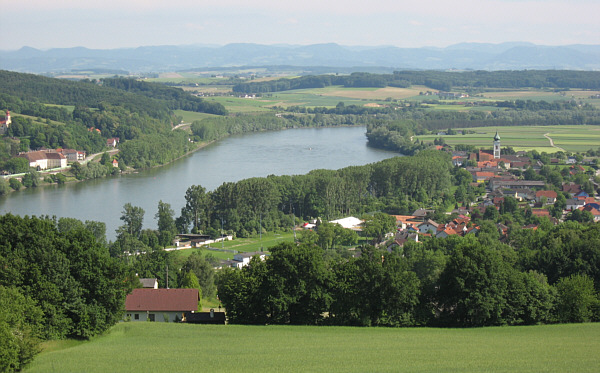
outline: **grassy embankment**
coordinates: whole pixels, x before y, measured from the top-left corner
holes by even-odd
[[[167,371],[270,372],[297,371],[326,372],[449,372],[483,371],[496,372],[596,372],[600,370],[600,324],[582,324],[516,327],[498,327],[463,329],[314,327],[302,326],[221,326],[162,323],[120,323],[103,336],[76,345],[52,342],[47,344],[48,350],[35,358],[27,372],[163,372]]]

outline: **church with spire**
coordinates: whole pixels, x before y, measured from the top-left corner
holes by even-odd
[[[500,144],[500,137],[498,133],[498,131],[496,131],[496,133],[493,139],[493,153],[494,159],[500,159],[501,155]]]
[[[6,134],[7,131],[11,123],[11,119],[10,112],[11,111],[7,110],[4,119],[0,119],[0,134]]]

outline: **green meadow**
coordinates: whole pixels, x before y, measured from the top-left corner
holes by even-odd
[[[26,372],[190,372],[203,371],[226,372],[278,372],[291,371],[314,372],[529,372],[600,372],[600,324],[575,324],[519,327],[497,327],[462,329],[413,328],[373,328],[288,326],[192,325],[168,323],[119,323],[105,334],[90,341],[77,343],[51,342],[46,344],[47,350],[36,357]]]
[[[562,149],[571,152],[582,152],[591,149],[596,149],[600,144],[600,127],[594,126],[568,126],[524,126],[478,127],[467,129],[475,132],[471,134],[442,136],[433,135],[417,136],[416,138],[425,142],[432,142],[436,138],[443,137],[445,142],[450,145],[465,144],[491,148],[493,135],[498,131],[501,138],[501,145],[513,147],[516,150],[536,150],[540,152],[553,153]],[[545,134],[554,141],[554,147],[552,147],[548,138],[544,137]]]
[[[234,250],[238,252],[251,252],[260,251],[262,246],[263,251],[268,251],[268,249],[282,242],[293,242],[293,233],[289,232],[283,233],[276,233],[270,232],[265,234],[261,237],[257,235],[249,238],[236,238],[235,240],[229,241],[219,242],[211,245],[211,247],[218,249],[222,248],[230,251],[226,252],[215,250],[211,250],[204,248],[194,248],[172,251],[173,255],[184,260],[194,252],[201,252],[204,254],[210,254],[219,259],[233,259],[234,254],[230,250]],[[300,232],[297,233],[299,236]]]
[[[177,116],[181,116],[184,123],[191,123],[195,121],[205,119],[203,118],[215,117],[219,117],[216,115],[212,114],[195,112],[182,110],[174,110],[174,114]]]

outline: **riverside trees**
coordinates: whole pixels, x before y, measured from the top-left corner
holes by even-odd
[[[438,151],[424,151],[413,157],[397,157],[370,165],[349,167],[339,170],[314,170],[305,175],[285,176],[271,176],[224,183],[215,190],[207,193],[202,186],[191,186],[186,192],[186,204],[177,220],[177,227],[180,232],[201,231],[210,235],[219,235],[222,221],[224,229],[235,232],[238,236],[246,237],[264,230],[271,231],[288,228],[294,224],[293,215],[306,219],[318,217],[327,220],[354,214],[361,215],[368,212],[382,210],[389,213],[408,214],[419,206],[416,201],[437,205],[455,202],[450,192],[451,179],[451,165],[448,155]]]

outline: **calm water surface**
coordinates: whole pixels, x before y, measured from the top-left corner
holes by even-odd
[[[304,174],[314,169],[337,169],[353,165],[363,165],[399,155],[395,153],[366,147],[365,127],[344,127],[340,128],[321,128],[299,129],[256,133],[230,137],[196,152],[168,166],[127,175],[58,186],[50,186],[17,192],[0,198],[0,213],[11,213],[21,215],[45,215],[76,218],[83,221],[92,220],[105,222],[107,226],[107,238],[112,240],[115,236],[115,229],[123,223],[119,220],[124,204],[128,202],[145,210],[144,228],[156,228],[155,216],[159,199],[170,204],[178,217],[185,202],[185,192],[190,185],[201,185],[209,191],[214,190],[223,183],[270,175],[286,175]]]

